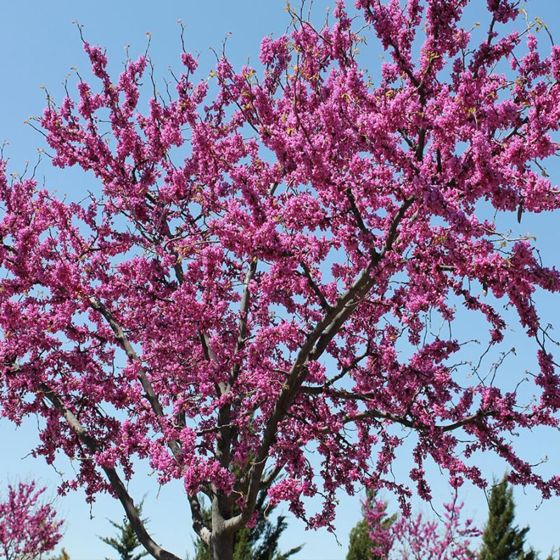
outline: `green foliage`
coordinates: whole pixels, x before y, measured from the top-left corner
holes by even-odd
[[[537,555],[531,548],[528,552],[524,552],[525,544],[525,538],[529,528],[519,529],[514,523],[515,507],[512,490],[505,476],[500,483],[494,484],[490,495],[488,520],[482,536],[482,547],[480,551],[480,560],[537,560]]]
[[[116,537],[99,537],[102,541],[117,551],[119,560],[140,560],[149,553],[143,550],[136,552],[137,548],[142,547],[131,524],[126,517],[122,524],[109,520],[112,526],[119,530]],[[141,505],[139,508],[141,514]],[[143,519],[144,524],[147,521]],[[112,560],[107,558],[105,560]]]
[[[304,545],[297,546],[283,553],[279,552],[279,540],[282,534],[287,529],[287,523],[284,516],[278,516],[274,525],[266,518],[262,517],[253,529],[244,529],[247,534],[246,540],[251,554],[250,556],[242,556],[235,551],[234,560],[286,560],[300,551]],[[240,553],[242,552],[240,547]]]
[[[345,560],[381,560],[377,557],[372,557],[371,553],[372,545],[372,541],[369,535],[369,527],[366,520],[362,518],[351,531],[349,539],[349,549]]]
[[[197,539],[195,543],[195,555],[193,560],[212,560],[212,556],[209,548],[201,539]],[[189,560],[189,556],[187,560]]]
[[[70,560],[70,556],[67,551],[63,548],[62,548],[60,553],[57,555],[49,558],[49,560]]]
[[[370,536],[370,527],[366,519],[362,518],[351,531],[349,538],[349,547],[346,560],[386,560],[378,555],[372,555],[372,550],[374,543]],[[381,522],[382,527],[386,528],[393,524],[396,519],[396,515],[385,517]],[[375,494],[368,494],[367,499],[370,504],[375,498]]]

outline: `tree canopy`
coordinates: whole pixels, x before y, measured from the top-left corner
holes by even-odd
[[[518,430],[558,426],[559,384],[547,328],[541,325],[534,294],[560,291],[560,272],[541,260],[531,236],[509,234],[503,223],[519,224],[527,214],[559,210],[559,191],[544,171],[547,160],[556,154],[560,111],[560,48],[542,56],[534,35],[526,32],[516,1],[488,0],[485,35],[472,34],[462,19],[469,0],[356,1],[355,10],[338,0],[331,22],[319,27],[292,9],[292,29],[284,36],[262,39],[259,66],[236,69],[221,54],[210,80],[196,77],[197,60],[183,51],[183,70],[169,95],[151,87],[149,56],[127,61],[121,76],[111,77],[105,51],[83,40],[94,78],[78,79],[77,90],[58,103],[51,97],[39,124],[46,137],[54,167],[80,167],[100,184],[97,190],[79,193],[75,201],[60,200],[30,179],[10,179],[3,164],[0,174],[0,365],[1,411],[12,422],[32,414],[41,418],[38,454],[53,462],[58,451],[78,461],[78,473],[62,489],[83,485],[89,500],[107,490],[120,501],[140,541],[157,560],[178,560],[151,537],[126,486],[137,460],[147,460],[162,483],[182,479],[197,535],[210,545],[215,559],[231,560],[235,534],[255,519],[262,491],[271,506],[283,501],[312,528],[332,525],[338,489],[352,494],[362,485],[396,491],[404,507],[412,492],[430,498],[425,463],[436,463],[457,487],[465,478],[482,487],[486,481],[475,460],[479,452],[497,454],[511,466],[511,482],[535,485],[547,497],[560,491],[560,477],[545,478],[513,443]],[[452,329],[467,316],[484,319],[487,329],[478,329],[483,346],[498,347],[507,331],[508,308],[512,310],[534,348],[539,367],[518,391],[525,375],[512,372],[506,387],[464,358],[465,340]],[[415,436],[409,480],[393,480],[391,466],[409,432]],[[366,41],[378,41],[386,55],[380,71],[358,52]],[[322,496],[323,505],[314,515],[306,512],[306,498]],[[213,504],[209,524],[200,512],[202,495]]]

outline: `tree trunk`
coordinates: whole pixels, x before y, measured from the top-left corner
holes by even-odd
[[[214,560],[233,560],[234,535],[232,533],[220,532],[212,535],[210,546],[211,546],[212,558]]]
[[[225,519],[229,518],[231,513],[231,505],[228,499],[221,492],[217,492],[212,501],[212,533],[210,541],[210,548],[212,556],[212,560],[233,560],[234,539],[235,533],[230,531],[225,531]]]

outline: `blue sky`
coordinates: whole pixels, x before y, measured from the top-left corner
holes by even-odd
[[[167,0],[159,2],[120,0],[90,2],[21,0],[17,2],[3,2],[0,11],[0,74],[3,78],[0,93],[0,141],[9,141],[6,151],[12,171],[21,171],[28,160],[36,161],[36,148],[42,146],[42,137],[23,123],[27,118],[41,113],[45,104],[43,85],[56,100],[63,94],[62,83],[72,67],[88,68],[73,21],[81,22],[87,39],[108,49],[113,71],[118,72],[125,55],[125,46],[130,45],[131,57],[143,52],[147,41],[146,33],[151,32],[151,56],[160,75],[164,75],[169,65],[176,65],[180,50],[178,18],[185,24],[187,48],[200,55],[202,75],[210,70],[213,60],[209,47],[219,49],[227,35],[229,56],[236,66],[256,60],[260,39],[267,34],[281,34],[288,24],[284,0],[204,0]],[[106,556],[111,552],[96,536],[113,532],[105,518],[122,519],[121,507],[108,497],[102,497],[90,509],[80,492],[57,500],[61,515],[67,520],[64,545],[74,560],[89,560]],[[191,548],[193,538],[185,502],[179,483],[159,490],[148,472],[141,472],[131,487],[136,496],[146,495],[145,511],[157,539],[164,546],[181,556]],[[34,444],[34,420],[29,420],[19,430],[0,420],[0,430],[3,452],[0,458],[0,481],[36,477],[54,489],[59,477],[54,469],[27,455]],[[359,498],[342,497],[337,524],[337,540],[326,532],[306,532],[300,522],[292,521],[284,539],[285,548],[305,542],[306,546],[298,557],[302,560],[340,560],[345,557],[348,532],[360,516]],[[537,549],[547,552],[560,541],[557,529],[560,499],[541,504],[535,492],[516,490],[520,525],[531,524],[529,540]],[[549,215],[526,218],[525,227],[539,238],[546,261],[559,263],[556,220]],[[54,170],[43,161],[37,175],[51,189],[66,193],[79,192],[89,179],[77,172]],[[537,456],[549,454],[548,470],[558,472],[560,442],[538,434],[523,437],[523,445]],[[526,7],[531,17],[539,16],[547,22],[553,34],[560,37],[560,18],[555,0],[528,0]],[[482,523],[487,512],[483,491],[467,487],[462,495],[468,514]],[[532,347],[525,344],[514,324],[512,336],[517,348],[517,356],[507,362],[506,368],[531,368]],[[553,320],[560,310],[558,297],[542,299],[545,317]],[[498,462],[484,459],[484,468],[500,477],[504,467]],[[434,472],[436,506],[439,499],[447,497],[445,487]],[[321,16],[331,1],[315,0],[314,12]],[[484,0],[474,0],[472,18],[483,14]],[[62,460],[57,469],[70,473],[72,466]],[[559,166],[555,164],[548,170],[558,178]],[[469,322],[464,330],[474,330],[479,326]],[[397,473],[409,466],[405,463],[397,465]],[[375,64],[380,59],[371,57]]]

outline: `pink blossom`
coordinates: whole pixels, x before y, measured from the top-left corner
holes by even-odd
[[[40,558],[43,554],[52,551],[62,538],[61,529],[63,523],[56,518],[56,512],[52,504],[40,501],[46,489],[37,487],[35,482],[29,483],[20,483],[15,486],[9,485],[7,494],[4,500],[0,502],[0,545],[2,557],[6,560],[31,560]]]

